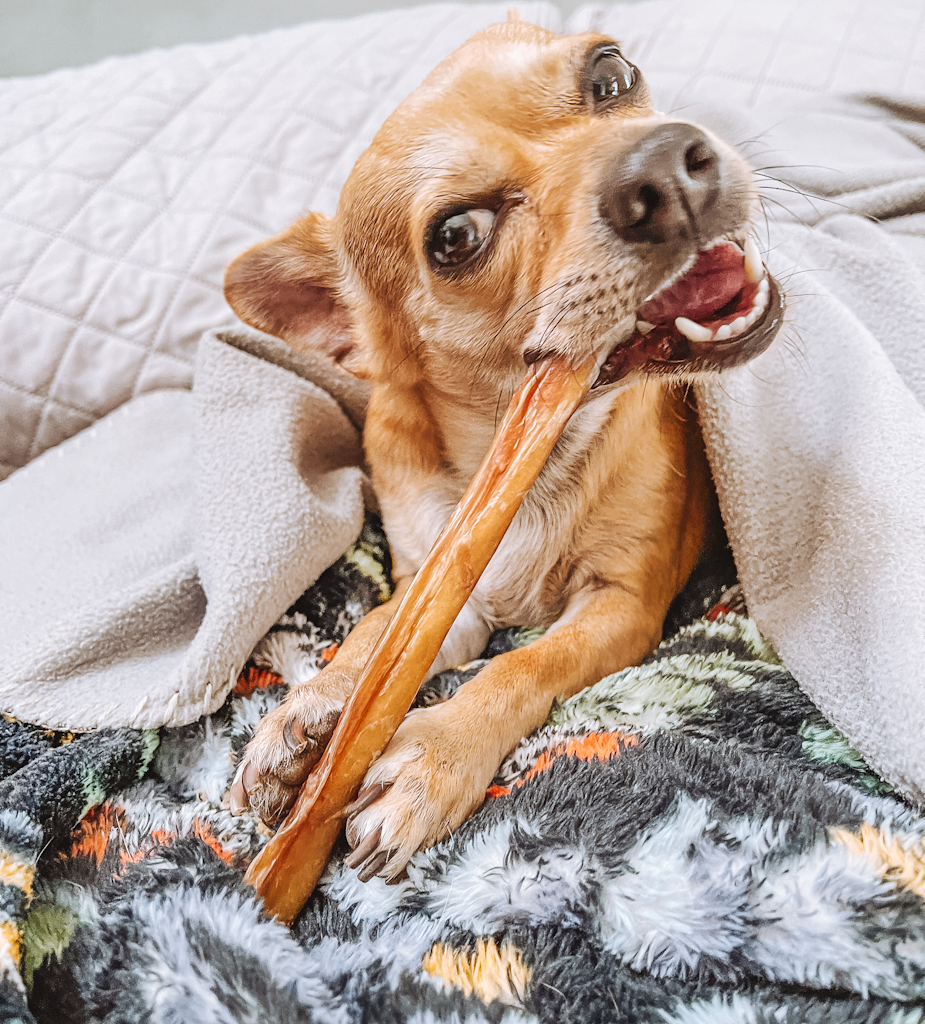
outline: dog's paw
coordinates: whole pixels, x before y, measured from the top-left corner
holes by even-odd
[[[246,748],[228,795],[232,814],[242,814],[249,806],[267,825],[275,825],[282,819],[295,800],[301,785],[320,758],[336,726],[343,703],[309,683],[292,688],[281,705],[262,719]]]
[[[353,849],[346,862],[349,867],[356,868],[363,882],[379,874],[387,880],[396,880],[416,851],[445,838],[480,805],[498,766],[480,745],[479,738],[461,726],[451,702],[410,712],[381,756],[370,768],[357,799],[348,807],[347,838]]]

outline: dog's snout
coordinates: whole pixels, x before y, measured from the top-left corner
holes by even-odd
[[[716,202],[720,187],[720,156],[704,133],[693,125],[673,123],[658,126],[643,137],[623,156],[604,183],[601,198],[601,214],[619,238],[627,242],[659,243],[701,238],[710,234],[710,213]]]

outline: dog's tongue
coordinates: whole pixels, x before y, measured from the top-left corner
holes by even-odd
[[[669,323],[682,316],[694,321],[706,319],[737,296],[747,284],[742,251],[732,243],[722,243],[701,252],[691,269],[681,278],[646,303],[637,313],[638,318],[655,325]]]

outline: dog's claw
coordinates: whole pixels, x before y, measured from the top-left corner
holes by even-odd
[[[241,783],[246,793],[249,795],[257,781],[257,770],[253,762],[248,762],[243,771],[241,777]]]
[[[387,864],[392,853],[390,849],[383,849],[379,847],[382,836],[381,826],[363,840],[363,841],[346,859],[345,863],[349,868],[357,870],[359,881],[367,882],[378,874]]]
[[[238,816],[246,812],[250,806],[250,793],[254,787],[256,771],[252,763],[247,763],[238,775],[229,791],[229,809],[233,815]]]
[[[355,800],[345,808],[345,813],[348,819],[357,815],[382,796],[391,787],[391,782],[387,783],[374,783],[363,787],[358,794]]]
[[[239,816],[246,812],[248,808],[248,798],[246,790],[240,778],[235,780],[228,793],[230,813],[235,816]]]
[[[379,845],[382,839],[382,827],[379,826],[367,836],[345,860],[346,867],[358,870],[358,879],[363,882],[367,882],[385,868],[394,851],[389,848],[382,849]],[[391,788],[392,781],[367,784],[361,789],[355,801],[346,808],[348,823],[377,800]]]
[[[386,865],[389,859],[391,850],[379,850],[374,856],[367,860],[358,873],[358,879],[363,882],[367,882],[378,874]]]
[[[368,835],[351,853],[346,859],[345,863],[347,867],[353,869],[358,867],[376,850],[381,839],[382,831],[381,826]]]
[[[228,791],[228,802],[229,810],[232,815],[238,816],[249,810],[260,818],[266,825],[273,827],[282,820],[297,794],[297,787],[288,787],[273,776],[263,777],[253,762],[247,761],[239,771],[237,777]]]
[[[293,754],[297,755],[302,753],[306,747],[309,741],[304,725],[300,719],[295,717],[291,717],[287,720],[283,730],[283,738],[286,745]]]

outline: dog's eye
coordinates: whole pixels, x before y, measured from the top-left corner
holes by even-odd
[[[585,90],[597,110],[608,106],[631,90],[635,84],[637,76],[636,68],[626,60],[616,46],[604,46],[593,51],[587,67]]]
[[[456,267],[472,259],[481,251],[489,237],[495,220],[495,213],[487,209],[470,209],[447,217],[437,222],[431,230],[428,245],[428,250],[433,260],[441,267]]]

